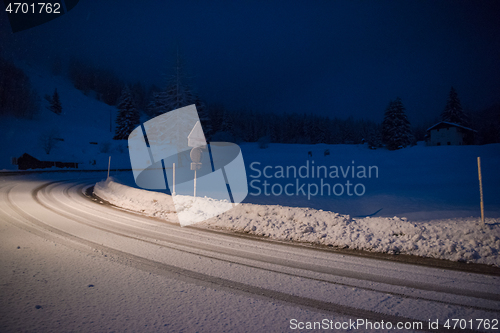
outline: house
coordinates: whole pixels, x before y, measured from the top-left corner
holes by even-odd
[[[477,131],[467,127],[454,123],[442,121],[427,129],[426,138],[426,144],[429,146],[452,145],[469,145],[474,143],[474,136]]]
[[[26,153],[25,153],[16,160],[19,170],[35,169],[39,169],[55,167],[60,168],[78,168],[78,162],[71,162],[49,161],[42,161]]]

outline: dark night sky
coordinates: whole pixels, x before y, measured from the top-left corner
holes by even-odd
[[[43,60],[57,55],[68,58],[73,55],[81,55],[100,65],[113,68],[126,79],[162,85],[162,75],[173,63],[177,43],[185,57],[186,65],[197,91],[208,101],[220,101],[231,107],[247,107],[266,112],[303,112],[345,117],[351,115],[381,121],[386,106],[391,99],[401,96],[411,121],[436,118],[443,109],[451,86],[456,88],[465,108],[476,110],[500,101],[500,1],[220,1],[141,1],[81,0],[74,9],[60,18],[35,28],[13,34],[6,23],[6,14],[0,15],[0,35],[5,52],[15,57],[36,57]]]

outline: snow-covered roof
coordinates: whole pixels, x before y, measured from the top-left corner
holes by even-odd
[[[477,131],[467,127],[454,123],[444,121],[440,121],[426,130],[427,131],[429,131],[434,128],[441,124],[445,124],[461,128],[467,130],[477,132]]]
[[[84,163],[81,158],[73,157],[62,154],[57,154],[52,152],[51,154],[47,154],[40,152],[38,152],[32,149],[26,149],[25,153],[38,160],[44,162],[53,162],[72,163],[76,163],[83,164]],[[19,156],[18,157],[18,158],[22,156],[23,155]]]

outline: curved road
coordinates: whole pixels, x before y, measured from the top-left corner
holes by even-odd
[[[192,228],[185,228],[106,205],[85,194],[86,190],[102,178],[85,174],[62,174],[0,177],[1,264],[3,268],[0,277],[0,331],[39,331],[43,330],[84,331],[187,331],[281,332],[306,330],[308,325],[328,331],[341,328],[356,332],[372,331],[421,331],[419,324],[426,331],[487,331],[498,332],[500,328],[500,277],[496,276],[452,271],[340,254]]]

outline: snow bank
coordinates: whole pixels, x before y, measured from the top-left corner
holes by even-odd
[[[202,225],[269,237],[274,239],[289,240],[386,253],[402,253],[428,257],[488,264],[500,266],[500,219],[488,219],[486,226],[474,218],[465,218],[441,220],[414,223],[404,218],[369,217],[358,219],[332,212],[305,208],[243,204],[227,213],[206,221]]]
[[[179,214],[195,214],[200,222],[196,226],[214,229],[221,229],[258,235],[280,240],[289,240],[386,253],[402,253],[428,257],[487,264],[500,266],[500,219],[487,219],[485,226],[476,218],[461,218],[420,222],[412,222],[404,218],[368,217],[358,219],[332,212],[308,208],[288,207],[277,205],[240,204],[220,215],[206,220],[201,210],[197,211],[191,209],[194,198],[182,195],[184,204],[179,210]],[[171,195],[132,188],[109,179],[96,184],[94,191],[98,196],[118,206],[174,222],[179,222]],[[227,205],[228,203],[206,198],[196,198],[198,208],[201,201],[206,207],[212,207],[216,210],[218,205]]]
[[[178,222],[176,211],[171,196],[163,193],[148,191],[130,187],[116,182],[111,176],[107,180],[96,183],[94,187],[94,193],[101,198],[117,206],[142,213],[148,216],[158,217],[173,222]]]
[[[178,223],[180,221],[183,226],[203,221],[216,216],[219,212],[231,209],[233,205],[229,202],[216,200],[209,198],[205,198],[180,195],[175,195],[175,205],[173,198],[169,195],[163,193],[148,191],[130,187],[116,182],[112,177],[96,184],[94,188],[94,193],[103,199],[117,206],[131,210],[137,211],[149,216],[157,217]]]

